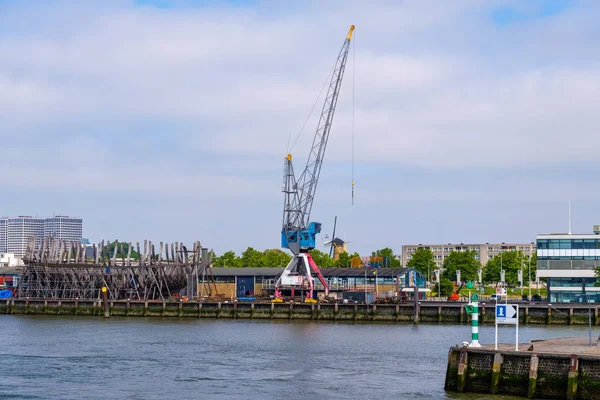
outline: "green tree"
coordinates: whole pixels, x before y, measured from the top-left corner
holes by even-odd
[[[435,290],[441,289],[441,294],[438,294],[438,296],[449,296],[453,293],[454,287],[452,281],[451,281],[447,278],[443,276],[441,278],[441,285],[435,285]]]
[[[309,251],[309,252],[316,264],[319,268],[328,268],[332,266],[333,266],[333,262],[332,258],[329,257],[329,255],[317,249],[313,249]]]
[[[411,259],[407,261],[406,267],[415,269],[420,272],[426,276],[429,272],[431,274],[434,269],[436,269],[433,252],[429,249],[420,247],[413,253]]]
[[[233,268],[242,267],[242,260],[236,255],[234,251],[227,251],[222,256],[214,257],[212,265],[215,267],[226,267]]]
[[[249,246],[241,255],[242,266],[250,268],[257,268],[266,266],[265,258],[264,253],[257,250]]]
[[[461,270],[461,281],[466,283],[469,279],[474,281],[478,279],[478,270],[482,267],[479,261],[475,259],[476,253],[473,249],[466,251],[452,251],[444,260],[443,268],[444,268],[442,275],[447,279],[452,282],[456,281],[456,271]]]
[[[483,277],[484,283],[500,282],[500,272],[502,268],[505,272],[505,281],[510,285],[518,285],[518,271],[523,269],[523,279],[525,283],[528,278],[528,270],[527,272],[528,261],[521,251],[508,251],[497,255],[487,262],[484,270]],[[532,280],[536,276],[532,273]]]
[[[337,267],[342,268],[346,268],[351,266],[350,261],[350,257],[348,253],[347,252],[343,252],[342,254],[341,252],[337,261],[335,261],[334,266]]]
[[[372,257],[382,257],[383,259],[382,261],[383,267],[401,268],[401,263],[399,259],[395,255],[391,248],[385,248],[372,252]]]
[[[129,249],[129,243],[123,242],[110,242],[104,246],[104,251],[105,257],[107,253],[112,257],[114,253],[115,243],[117,246],[117,258],[127,257]],[[131,245],[131,259],[135,260],[139,259],[139,254],[135,249],[135,245]],[[123,248],[123,254],[121,254],[121,244]]]
[[[290,261],[292,257],[287,253],[279,249],[269,249],[264,251],[263,255],[264,259],[264,267],[285,267]]]

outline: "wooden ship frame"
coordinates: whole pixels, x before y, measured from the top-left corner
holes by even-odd
[[[212,253],[197,240],[190,251],[183,243],[160,243],[159,251],[155,253],[155,246],[150,240],[144,240],[142,250],[138,241],[136,246],[138,258],[132,257],[132,243],[125,245],[117,240],[113,242],[103,242],[90,246],[77,242],[47,238],[42,239],[40,245],[36,246],[36,237],[31,237],[28,241],[26,252],[23,258],[24,265],[23,275],[14,294],[18,298],[69,299],[100,299],[102,287],[107,287],[109,300],[128,300],[163,301],[170,298],[187,296],[190,300],[198,295],[198,277],[211,274]]]

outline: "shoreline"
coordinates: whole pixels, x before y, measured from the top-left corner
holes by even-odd
[[[368,305],[360,304],[301,303],[242,302],[220,301],[108,301],[108,310],[104,309],[102,300],[72,300],[16,299],[12,298],[0,302],[0,314],[29,315],[44,315],[105,316],[214,318],[219,319],[261,319],[355,321],[367,321],[425,323],[441,323],[470,324],[470,318],[465,309],[466,303],[421,302],[415,307],[413,303]],[[572,304],[556,305],[539,303],[541,304],[524,304],[520,306],[519,324],[528,325],[587,325],[590,310],[592,325],[600,325],[598,307],[593,307],[589,310],[587,304]],[[486,303],[479,306],[479,322],[483,325],[493,325],[495,321],[495,303]]]

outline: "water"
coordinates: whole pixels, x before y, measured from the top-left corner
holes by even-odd
[[[158,319],[148,318],[114,318],[108,319],[77,317],[0,316],[0,357],[3,366],[0,370],[0,399],[258,399],[344,399],[367,398],[426,399],[505,399],[509,397],[446,394],[443,389],[448,348],[470,338],[470,325],[359,324],[274,321]],[[521,342],[533,339],[570,336],[587,337],[587,327],[530,327],[520,326]],[[494,327],[482,326],[480,330],[481,343],[493,343]],[[500,341],[514,342],[514,328],[507,327],[500,330]]]

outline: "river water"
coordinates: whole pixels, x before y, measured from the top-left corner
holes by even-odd
[[[137,318],[110,318],[19,316],[0,316],[0,359],[0,399],[275,399],[485,399],[506,399],[510,397],[446,394],[443,389],[448,350],[450,346],[470,339],[470,325],[357,324],[353,323]],[[533,339],[569,336],[587,337],[587,327],[530,327],[520,326],[521,343]],[[494,326],[484,326],[480,328],[480,342],[493,343]],[[514,327],[500,329],[500,342],[514,342]]]

